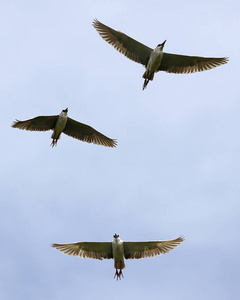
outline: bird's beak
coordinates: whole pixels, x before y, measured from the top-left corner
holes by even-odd
[[[162,46],[164,46],[166,41],[168,40],[165,40],[162,44]]]
[[[68,112],[68,108],[64,109],[66,110],[62,110],[62,112],[67,113]]]

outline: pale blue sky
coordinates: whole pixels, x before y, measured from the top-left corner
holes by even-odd
[[[0,219],[1,237],[0,298],[5,300],[26,299],[40,300],[73,298],[78,299],[239,299],[239,233],[240,229],[239,170],[240,135],[239,48],[240,10],[238,1],[50,1],[8,1],[0,1],[0,94],[2,113],[1,124],[1,215]],[[157,74],[146,90],[142,90],[144,68],[123,56],[101,38],[91,24],[94,18],[113,28],[121,31],[153,48],[167,39],[164,50],[171,53],[217,57],[230,56],[229,63],[210,71],[189,75]],[[50,247],[52,242],[63,243],[83,241],[111,241],[115,231],[125,241],[174,239],[183,234],[187,240],[169,254],[154,258],[127,261],[123,281],[114,281],[113,260],[100,261],[67,256]],[[10,128],[15,119],[25,120],[40,115],[59,114],[65,107],[69,107],[69,117],[90,125],[106,135],[118,139],[118,148],[111,149],[78,141],[63,134],[55,149],[50,148],[51,132],[29,132]]]

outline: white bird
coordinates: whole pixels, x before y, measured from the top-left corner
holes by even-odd
[[[16,120],[11,127],[16,128],[23,129],[31,131],[42,131],[53,130],[51,138],[53,139],[51,145],[52,147],[57,145],[57,142],[62,132],[67,135],[85,142],[92,143],[109,147],[116,147],[117,143],[116,140],[108,138],[93,128],[89,126],[82,123],[76,121],[68,117],[67,112],[68,114],[68,108],[64,110],[58,115],[48,116],[39,116],[28,120],[22,121]]]
[[[66,254],[73,256],[79,256],[83,258],[90,258],[102,260],[103,259],[114,259],[114,267],[116,270],[114,278],[117,276],[117,280],[124,276],[121,270],[125,268],[125,264],[124,259],[137,259],[149,257],[155,257],[153,256],[164,254],[169,252],[178,246],[184,240],[183,236],[173,240],[163,241],[132,242],[126,242],[121,240],[118,234],[115,234],[112,242],[82,242],[66,244],[57,244],[55,243],[51,246],[57,249]]]
[[[157,45],[155,49],[150,48],[147,46],[137,41],[123,33],[115,30],[107,26],[95,19],[93,22],[94,27],[102,38],[110,44],[117,50],[124,55],[130,59],[145,66],[146,70],[142,77],[144,78],[143,90],[145,89],[149,81],[149,80],[153,80],[155,73],[159,71],[166,71],[166,72],[179,74],[180,73],[191,73],[198,72],[211,69],[221,65],[227,63],[228,59],[227,57],[219,58],[215,58],[192,56],[188,56],[175,54],[171,54],[163,52],[163,48],[166,40],[161,44]]]

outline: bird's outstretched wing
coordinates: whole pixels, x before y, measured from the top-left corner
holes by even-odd
[[[92,22],[94,27],[102,38],[107,42],[113,46],[118,51],[123,54],[130,59],[145,66],[147,66],[150,54],[154,50],[135,40],[123,33],[119,31],[117,31],[103,24],[96,19]]]
[[[154,257],[154,256],[163,254],[167,253],[177,247],[184,240],[183,236],[173,240],[165,241],[158,241],[138,242],[123,242],[124,252],[124,257],[127,259],[137,259],[149,257]]]
[[[73,256],[79,256],[83,258],[89,258],[102,260],[103,259],[109,259],[113,258],[112,249],[112,243],[110,242],[77,242],[79,243],[59,244],[52,244],[52,248],[53,247],[59,250],[65,254]]]
[[[158,71],[165,71],[169,73],[177,73],[175,74],[184,73],[190,73],[199,72],[211,69],[227,63],[229,59],[225,57],[221,58],[197,57],[199,56],[187,56],[175,54],[171,54],[167,53],[164,52],[160,67],[159,67]]]
[[[89,126],[82,123],[76,121],[68,117],[68,118],[65,129],[62,131],[67,135],[85,142],[92,143],[109,147],[116,147],[117,143],[116,140],[112,139],[109,138],[99,132],[93,128]]]
[[[39,116],[28,120],[22,121],[17,120],[13,123],[12,127],[15,128],[32,131],[46,131],[54,128],[55,125],[58,118],[58,115],[54,116]]]

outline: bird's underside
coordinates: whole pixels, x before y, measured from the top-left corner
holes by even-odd
[[[227,63],[229,58],[225,57],[217,58],[210,57],[190,56],[184,55],[174,54],[162,52],[163,54],[162,60],[158,67],[150,74],[146,71],[143,76],[144,80],[143,89],[145,89],[149,81],[153,79],[155,73],[160,71],[164,71],[169,73],[182,74],[187,74],[209,70]],[[128,58],[134,61],[143,65],[147,69],[148,62],[154,50],[123,33],[115,30],[107,26],[95,19],[93,22],[94,27],[102,38],[111,45],[117,50]]]
[[[79,140],[86,142],[104,146],[109,147],[116,147],[117,141],[114,139],[109,138],[96,130],[90,126],[76,121],[68,117],[66,125],[62,132],[67,135]],[[53,147],[56,146],[59,139],[61,135],[61,132],[55,132],[55,126],[59,116],[56,116],[41,116],[24,121],[17,120],[13,123],[12,127],[30,131],[44,131],[53,130],[51,146]]]
[[[52,247],[56,248],[65,254],[73,256],[79,256],[83,258],[90,258],[102,260],[103,259],[114,259],[114,268],[116,269],[114,278],[119,279],[124,277],[122,271],[125,267],[124,259],[137,259],[149,257],[153,257],[159,255],[167,253],[174,249],[184,241],[184,237],[180,237],[174,240],[160,241],[136,242],[123,242],[122,254],[121,253],[122,258],[113,254],[112,242],[82,242],[66,244],[53,244]]]

